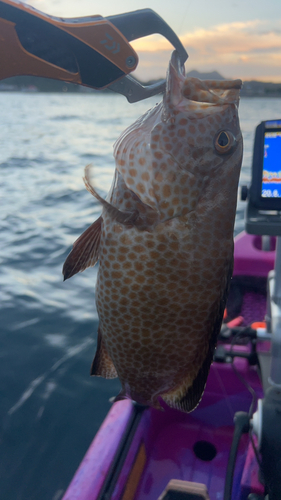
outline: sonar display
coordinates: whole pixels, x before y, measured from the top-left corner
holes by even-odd
[[[264,155],[263,164],[262,187],[262,197],[268,197],[281,198],[281,131],[269,131],[264,133]]]

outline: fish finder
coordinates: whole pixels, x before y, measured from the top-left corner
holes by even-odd
[[[256,129],[252,165],[252,181],[251,186],[247,195],[248,199],[248,204],[246,214],[246,231],[253,234],[272,235],[281,235],[281,118],[276,120],[264,121],[259,124]]]
[[[250,195],[252,203],[258,208],[266,210],[281,210],[281,119],[279,120],[261,122],[256,129],[253,157],[252,174],[252,184],[250,190]]]

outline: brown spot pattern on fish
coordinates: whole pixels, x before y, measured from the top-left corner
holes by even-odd
[[[185,77],[174,53],[169,67],[166,93],[162,103],[150,110],[125,131],[115,145],[116,171],[108,201],[102,200],[91,185],[88,168],[85,175],[87,188],[103,205],[99,244],[92,253],[99,256],[99,268],[96,290],[96,301],[100,321],[98,347],[91,373],[108,377],[118,374],[123,388],[120,397],[127,396],[141,403],[160,408],[159,397],[172,407],[187,411],[194,409],[202,396],[213,354],[225,304],[228,285],[232,271],[233,249],[233,229],[236,206],[237,187],[242,156],[242,141],[237,110],[240,82],[203,82]],[[227,149],[218,134],[225,129],[230,142]]]

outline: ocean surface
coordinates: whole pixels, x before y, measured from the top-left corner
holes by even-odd
[[[89,445],[110,407],[109,398],[119,393],[119,380],[108,381],[89,377],[90,365],[95,352],[98,320],[94,302],[94,289],[97,269],[93,267],[63,283],[61,271],[63,263],[74,241],[100,214],[100,206],[86,190],[82,179],[84,167],[92,163],[96,188],[105,196],[110,187],[114,169],[112,146],[122,131],[160,98],[154,98],[131,106],[123,96],[112,94],[81,94],[5,93],[0,94],[0,184],[1,188],[0,235],[0,297],[0,391],[0,499],[5,500],[60,500]],[[245,148],[241,179],[241,183],[249,183],[250,175],[254,129],[261,120],[281,118],[281,99],[269,98],[243,98],[240,104],[240,116]],[[238,201],[235,234],[243,230],[245,202]]]

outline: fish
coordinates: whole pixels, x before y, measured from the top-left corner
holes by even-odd
[[[92,184],[90,166],[86,167],[84,180],[87,190],[102,204],[102,214],[77,240],[65,262],[63,272],[65,280],[99,261],[96,289],[96,303],[99,319],[97,349],[91,368],[91,375],[112,378],[119,377],[123,388],[115,400],[129,398],[140,404],[162,409],[165,405],[186,412],[194,410],[202,398],[220,330],[233,268],[233,233],[236,210],[238,182],[242,159],[243,145],[238,113],[240,80],[226,81],[201,80],[186,76],[178,54],[174,51],[169,62],[166,89],[162,100],[125,130],[114,145],[115,171],[112,186],[105,200],[99,195]]]

